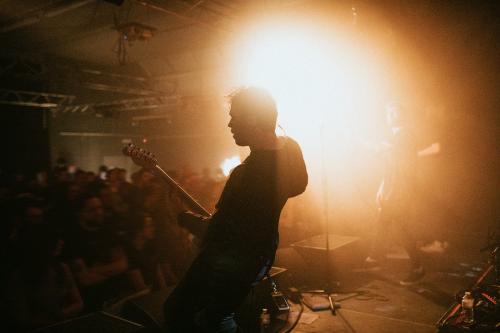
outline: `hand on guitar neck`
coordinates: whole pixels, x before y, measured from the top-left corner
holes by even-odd
[[[201,239],[208,225],[208,220],[212,215],[190,195],[173,179],[160,167],[156,158],[153,154],[132,144],[129,144],[122,149],[123,154],[131,158],[134,162],[136,164],[152,171],[159,176],[169,185],[173,188],[183,201],[194,213],[185,211],[178,215],[178,221],[181,226],[187,229],[195,236]]]
[[[193,234],[196,237],[201,240],[204,236],[208,227],[209,222],[207,221],[209,218],[189,211],[185,211],[178,214],[177,219],[179,225],[183,227]]]

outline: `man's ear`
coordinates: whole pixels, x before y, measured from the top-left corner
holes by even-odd
[[[247,114],[245,121],[247,123],[248,127],[257,127],[258,123],[257,117],[253,114]]]

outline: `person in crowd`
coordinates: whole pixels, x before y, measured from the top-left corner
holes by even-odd
[[[69,230],[73,228],[72,223],[76,223],[75,215],[80,198],[84,193],[82,188],[74,182],[68,182],[64,188],[64,192],[61,193],[51,200],[49,214],[51,222],[54,226],[64,234]]]
[[[6,212],[7,217],[4,222],[4,233],[1,234],[4,238],[2,244],[6,250],[3,254],[7,255],[10,249],[14,249],[14,252],[17,252],[16,248],[18,245],[20,236],[27,230],[40,225],[45,225],[45,213],[43,201],[35,196],[31,193],[24,193],[17,196],[10,201],[10,206]],[[15,261],[16,257],[9,256],[6,261]]]
[[[182,275],[187,269],[190,263],[193,259],[193,247],[187,231],[179,227],[176,222],[176,216],[181,210],[179,203],[175,200],[175,195],[169,195],[168,188],[164,187],[157,183],[151,183],[143,189],[143,202],[142,211],[150,215],[155,225],[157,249],[160,256],[161,265],[163,272],[169,283],[177,280],[176,276]]]
[[[66,257],[70,262],[78,282],[81,287],[86,306],[90,309],[99,309],[106,300],[115,297],[119,297],[121,292],[126,290],[125,273],[128,268],[128,262],[123,247],[119,241],[119,237],[105,218],[102,203],[98,196],[90,195],[81,200],[77,215],[77,221],[67,235],[66,239],[67,247]]]
[[[125,222],[129,213],[129,207],[120,194],[117,190],[110,186],[103,186],[99,192],[99,197],[103,206],[105,218],[108,222],[113,225],[114,230],[119,234],[123,234],[126,230]]]
[[[129,241],[126,246],[126,250],[129,266],[128,277],[135,290],[139,291],[147,289],[155,290],[165,288],[167,284],[162,270],[160,264],[160,256],[155,239],[155,226],[152,218],[146,214],[141,213],[134,217],[131,226]]]
[[[86,175],[87,191],[90,193],[99,193],[99,192],[104,186],[105,185],[103,180],[99,178],[97,174],[92,171],[88,171],[85,173]]]
[[[18,258],[15,268],[8,273],[6,281],[2,284],[5,303],[5,308],[2,313],[7,313],[6,320],[2,323],[7,323],[8,331],[24,331],[52,324],[72,317],[81,313],[83,309],[83,301],[70,268],[59,259],[64,243],[61,237],[44,225],[36,225],[24,230],[19,241],[20,245],[17,250]]]

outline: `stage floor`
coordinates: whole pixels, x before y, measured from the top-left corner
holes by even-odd
[[[478,240],[475,248],[473,243],[468,245],[469,250],[454,248],[452,244],[445,253],[424,254],[424,262],[427,273],[421,283],[406,287],[400,285],[399,280],[405,276],[408,262],[403,249],[395,248],[391,252],[381,270],[376,272],[350,272],[343,275],[338,287],[334,288],[335,298],[342,306],[335,316],[329,310],[313,311],[305,306],[299,323],[291,332],[361,332],[380,333],[407,332],[424,333],[437,331],[435,324],[450,306],[454,304],[455,294],[473,283],[486,265],[488,254],[478,252],[482,241]],[[286,283],[299,280],[304,285],[297,287],[302,290],[319,287],[317,276],[313,277],[307,273],[302,276],[291,267]],[[292,304],[292,310],[285,327],[291,327],[300,308],[299,304]],[[285,258],[290,256],[290,249],[283,249],[281,253]],[[307,267],[312,263],[301,263]],[[305,272],[314,271],[306,269]]]
[[[333,287],[334,300],[341,305],[335,316],[328,310],[314,311],[305,306],[298,324],[290,331],[297,333],[329,332],[392,333],[396,332],[413,333],[426,333],[437,332],[436,324],[449,307],[455,304],[455,295],[473,284],[487,265],[488,253],[478,251],[485,246],[485,238],[481,235],[469,236],[467,244],[450,239],[450,245],[444,253],[422,253],[426,274],[421,282],[412,286],[401,286],[398,281],[405,277],[408,267],[408,259],[404,251],[397,246],[392,248],[380,271],[372,272],[360,272],[355,270],[353,265],[342,265],[350,257],[340,258],[333,272],[339,273],[338,286]],[[323,289],[326,278],[324,271],[324,261],[320,257],[303,256],[293,247],[285,247],[278,250],[275,263],[274,277],[283,293],[293,296],[291,289],[300,291],[303,295],[312,290]],[[168,288],[139,298],[120,310],[116,310],[115,314],[148,327],[155,327],[149,319],[154,317],[159,329],[164,326],[162,305],[169,292]],[[237,313],[238,322],[245,333],[259,332],[258,324],[259,310],[271,304],[269,295],[270,287],[269,281],[265,280],[254,289],[245,303]],[[295,322],[301,306],[292,302],[289,317],[273,318],[272,326],[269,332],[286,332]],[[332,255],[349,255],[349,251],[333,251]],[[324,297],[318,293],[311,297]],[[359,255],[353,252],[356,259]]]

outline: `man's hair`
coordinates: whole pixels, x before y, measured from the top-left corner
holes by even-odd
[[[256,117],[258,127],[266,131],[274,131],[276,126],[277,118],[277,109],[275,101],[268,91],[264,89],[256,87],[241,87],[228,96],[231,106],[238,106],[241,111],[250,115],[252,115]]]

